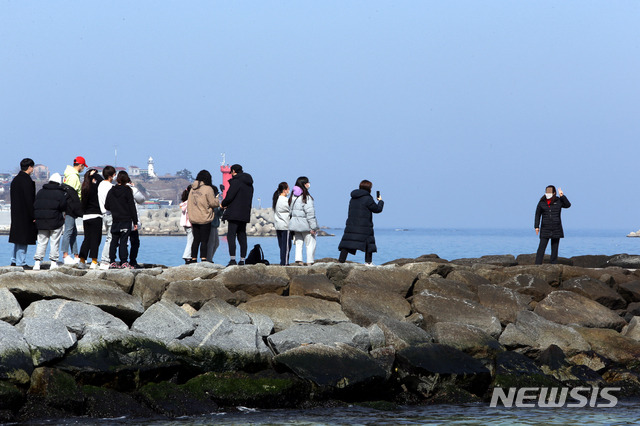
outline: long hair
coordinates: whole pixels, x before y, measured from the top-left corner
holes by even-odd
[[[274,193],[273,196],[273,200],[272,207],[274,211],[275,211],[278,198],[282,192],[289,188],[288,183],[286,182],[280,182],[277,189]]]
[[[307,197],[313,199],[308,190],[306,187],[306,184],[309,183],[309,179],[305,176],[302,176],[297,178],[295,185],[299,187],[302,191],[302,197],[303,203],[307,203]],[[294,195],[292,195],[289,200],[289,204],[290,206],[292,202],[291,200],[293,196]]]
[[[217,188],[212,184],[212,177],[209,171],[202,169],[197,175],[195,180],[200,181],[205,185],[213,188],[214,194],[215,195],[217,196],[219,192]]]
[[[557,192],[555,186],[551,185],[548,185],[545,190],[551,188],[553,192],[554,195],[553,196],[551,199],[551,203],[553,203],[555,201]],[[546,196],[543,195],[540,200],[541,201],[547,201]]]
[[[88,202],[89,194],[93,178],[91,177],[92,173],[97,173],[96,169],[89,169],[84,175],[84,179],[81,188],[81,196],[83,201],[87,200]]]
[[[188,200],[188,197],[192,187],[190,185],[182,192],[181,197],[181,201],[184,202]]]
[[[126,184],[131,182],[130,178],[127,172],[122,170],[118,172],[116,180],[119,185],[126,185]]]

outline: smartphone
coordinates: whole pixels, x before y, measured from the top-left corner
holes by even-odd
[[[380,191],[376,191],[376,198],[379,199],[380,197]]]

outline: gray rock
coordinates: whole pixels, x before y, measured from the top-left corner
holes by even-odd
[[[589,344],[594,352],[616,362],[623,364],[635,365],[640,357],[640,342],[628,337],[622,335],[616,331],[611,329],[597,328],[575,327],[575,328]]]
[[[605,268],[609,259],[612,257],[608,255],[585,255],[581,256],[574,256],[570,258],[574,266],[578,267],[587,268]]]
[[[562,282],[560,289],[574,292],[597,302],[606,307],[613,309],[623,309],[627,303],[617,292],[607,285],[600,281],[589,277],[582,277],[578,278],[573,278]]]
[[[640,255],[619,254],[610,258],[607,263],[607,266],[615,266],[627,269],[640,269]]]
[[[274,323],[271,318],[266,315],[251,312],[247,312],[247,313],[251,319],[251,323],[255,325],[258,329],[259,335],[263,337],[269,336],[272,332],[274,327]]]
[[[628,325],[624,327],[621,333],[624,336],[640,342],[640,316],[634,316],[631,320]]]
[[[553,265],[549,264],[539,265],[524,265],[520,264],[517,266],[504,268],[504,272],[511,276],[515,276],[521,274],[528,274],[541,279],[550,285],[557,286],[561,281],[563,270],[563,265]]]
[[[374,350],[385,347],[387,346],[386,341],[385,335],[383,331],[379,326],[374,324],[368,328],[369,335],[369,339],[371,343],[372,350]]]
[[[309,297],[297,296],[291,296],[285,297],[272,294],[264,294],[253,298],[247,302],[239,306],[239,308],[251,313],[260,313],[268,316],[273,320],[275,333],[276,332],[286,329],[296,324],[310,323],[315,324],[334,324],[342,322],[349,322],[349,319],[343,312],[340,305],[336,303]]]
[[[30,347],[34,365],[39,366],[45,363],[64,357],[66,351],[76,343],[76,336],[68,331],[64,323],[60,320],[48,318],[24,318],[16,325],[16,329],[22,333]]]
[[[404,297],[392,292],[386,291],[382,288],[359,284],[345,284],[341,290],[341,300],[342,310],[352,322],[364,327],[367,327],[383,318],[387,318],[401,321],[411,313],[411,306]]]
[[[531,296],[536,303],[542,300],[550,293],[555,290],[544,280],[530,274],[519,274],[509,278],[500,284],[501,286],[515,290],[522,294]]]
[[[427,261],[415,262],[403,264],[400,268],[409,271],[417,277],[421,275],[423,277],[438,275],[444,278],[457,267],[457,265],[449,264],[444,260],[440,259],[437,261]]]
[[[359,266],[351,269],[344,281],[343,285],[348,284],[355,284],[364,285],[389,293],[393,293],[403,298],[407,296],[409,291],[417,277],[416,273],[408,269],[394,266],[386,266],[373,268],[365,266]]]
[[[6,288],[0,288],[0,320],[13,324],[17,323],[22,317],[22,310],[18,302],[11,292]]]
[[[426,276],[420,273],[418,280],[415,284],[414,289],[414,295],[419,294],[425,290],[431,293],[439,294],[448,297],[454,297],[460,299],[466,299],[475,301],[479,301],[475,286],[472,290],[467,284],[452,280],[443,278],[438,275]]]
[[[405,322],[390,319],[386,319],[375,324],[382,330],[384,335],[385,345],[394,347],[395,350],[399,350],[411,346],[426,343],[430,343],[434,340],[431,335],[422,329],[413,324]]]
[[[611,310],[598,303],[576,293],[568,291],[556,291],[551,293],[535,307],[534,312],[547,319],[554,322],[567,325],[574,324],[586,327],[603,328],[611,328],[619,330],[626,324],[625,320]]]
[[[218,268],[211,268],[200,266],[203,264],[189,264],[171,268],[164,270],[158,277],[170,282],[179,281],[185,281],[197,279],[209,279],[215,277],[218,272]]]
[[[104,279],[114,282],[125,292],[130,294],[132,288],[134,284],[135,276],[130,270],[108,270],[104,272]]]
[[[225,268],[215,277],[215,281],[224,286],[232,292],[241,290],[252,296],[267,294],[273,294],[282,295],[288,286],[289,281],[288,277],[282,276],[280,269],[268,267],[262,264],[256,265],[248,265]]]
[[[217,316],[222,316],[224,317],[233,323],[240,324],[251,324],[251,319],[247,312],[233,306],[222,300],[214,298],[208,301],[197,313],[197,317],[204,317],[210,314]]]
[[[56,368],[40,367],[33,371],[28,394],[41,400],[48,407],[73,413],[79,412],[84,403],[84,396],[73,376]],[[42,405],[39,404],[34,407],[36,411],[41,410],[46,411]]]
[[[151,306],[148,310],[133,323],[131,330],[142,333],[146,335],[164,342],[168,342],[174,339],[181,339],[193,333],[196,328],[192,319],[183,309],[171,302],[165,301],[160,301]]]
[[[198,309],[212,299],[232,300],[234,296],[224,285],[214,280],[193,280],[189,281],[176,281],[169,284],[161,299],[171,301],[176,304],[181,305],[186,303]]]
[[[489,280],[478,274],[472,271],[460,269],[454,269],[451,273],[447,275],[446,279],[451,281],[455,281],[463,283],[473,289],[479,285],[490,284]]]
[[[505,329],[499,339],[500,343],[510,349],[525,347],[529,347],[540,350],[547,349],[550,345],[555,345],[559,347],[566,353],[572,354],[583,351],[587,351],[591,349],[589,345],[582,336],[571,327],[550,321],[533,312],[527,311],[522,311],[518,315],[515,323],[509,324]]]
[[[55,271],[49,271],[36,274],[12,273],[0,275],[0,288],[8,288],[18,300],[28,304],[35,300],[55,298],[61,298],[90,304],[98,307],[125,321],[132,321],[144,312],[140,299],[124,292],[115,283],[105,280],[97,280],[71,276]]]
[[[0,321],[0,379],[12,381],[21,384],[29,383],[30,377],[34,367],[32,360],[29,346],[23,335],[13,326],[3,321]]]
[[[455,348],[473,356],[488,358],[492,358],[497,353],[504,351],[506,349],[499,342],[487,333],[480,329],[474,326],[445,322],[441,322],[434,325],[432,329],[435,342]]]
[[[336,346],[339,342],[350,345],[367,352],[371,346],[369,336],[369,332],[364,328],[352,323],[340,323],[333,325],[303,324],[294,326],[274,334],[268,337],[268,341],[270,346],[276,354],[282,353],[294,348],[305,345],[316,344],[323,344],[329,346]]]
[[[440,322],[451,322],[476,326],[492,336],[498,337],[502,330],[500,321],[495,312],[475,302],[467,300],[444,296],[424,291],[422,293],[413,297],[412,302],[412,307],[414,311],[424,315],[424,326],[428,331],[433,324]]]
[[[213,350],[218,350],[245,355],[252,355],[256,356],[263,352],[264,343],[258,332],[258,328],[252,324],[236,324],[223,317],[209,316],[195,319],[197,328],[192,335],[182,339],[181,344],[194,348]]]
[[[619,284],[618,289],[619,293],[627,302],[631,303],[636,302],[640,302],[640,281],[632,281],[628,282]]]
[[[156,276],[145,274],[138,274],[135,279],[132,295],[140,299],[145,310],[155,303],[159,301],[164,293],[169,283],[170,282]]]
[[[35,302],[28,306],[24,313],[24,318],[36,318],[46,320],[58,320],[62,322],[68,330],[74,333],[79,339],[84,335],[88,327],[105,327],[128,331],[128,326],[120,319],[106,312],[95,306],[89,305],[83,303],[60,299],[54,299],[50,300],[43,300]]]
[[[325,300],[336,302],[340,301],[340,292],[337,291],[333,283],[329,280],[325,274],[312,274],[310,275],[299,275],[292,278],[290,282],[289,295],[293,295],[314,297]]]
[[[508,288],[489,284],[478,286],[478,295],[480,304],[494,311],[497,315],[503,325],[514,322],[518,313],[524,310],[530,310],[529,305],[532,300],[532,296],[528,296]]]
[[[516,259],[513,255],[509,254],[507,255],[489,255],[483,256],[479,258],[467,258],[452,260],[451,263],[459,264],[463,265],[484,264],[499,266],[513,266],[517,265]]]

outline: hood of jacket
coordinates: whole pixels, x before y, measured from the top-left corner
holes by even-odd
[[[361,189],[356,189],[351,192],[351,198],[355,199],[360,198],[371,195],[368,191]]]
[[[251,175],[243,172],[238,174],[231,179],[233,179],[237,180],[239,182],[244,184],[248,186],[252,186],[253,184],[253,180]]]
[[[53,182],[49,182],[45,184],[44,184],[42,188],[44,189],[51,190],[60,190],[65,191],[65,189],[61,186],[63,185]]]
[[[64,173],[64,177],[67,177],[73,175],[78,175],[79,177],[79,172],[72,166],[71,165],[67,165],[65,170]]]
[[[125,197],[127,193],[131,194],[131,188],[125,185],[115,185],[110,191],[110,193],[113,193],[113,196],[119,199]]]
[[[204,182],[196,180],[195,179],[191,186],[192,191],[193,190],[196,190],[202,187],[203,186],[205,186]]]

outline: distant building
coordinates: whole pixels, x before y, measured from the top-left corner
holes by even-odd
[[[128,171],[129,175],[133,177],[137,177],[141,175],[141,170],[139,167],[135,166],[129,166]]]
[[[0,173],[0,183],[4,183],[9,182],[12,180],[13,176],[11,173]]]
[[[33,177],[35,180],[39,180],[44,181],[48,180],[50,176],[48,167],[42,164],[36,164],[34,167]]]
[[[149,157],[148,161],[148,165],[147,174],[148,178],[153,179],[157,178],[154,167],[154,161],[152,157]]]

